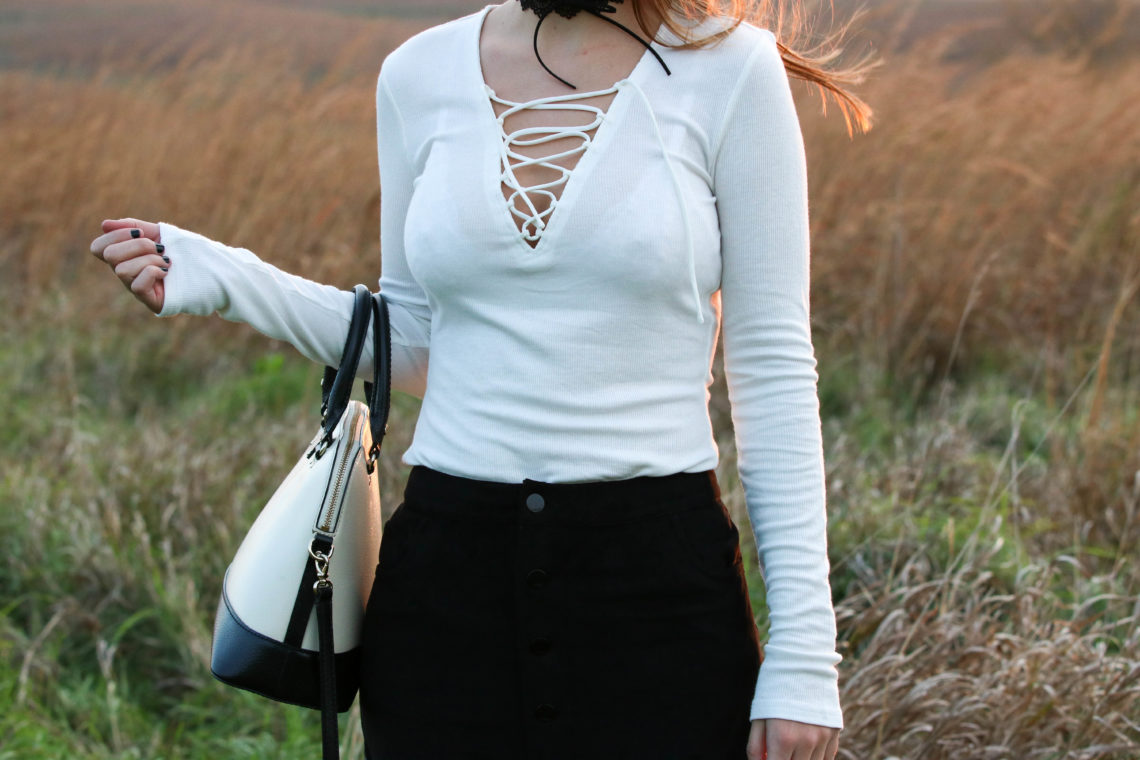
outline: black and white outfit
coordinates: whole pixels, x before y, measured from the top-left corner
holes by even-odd
[[[377,760],[472,758],[743,758],[751,718],[781,718],[842,728],[827,551],[824,476],[815,361],[809,326],[809,238],[805,152],[787,76],[773,33],[745,22],[716,46],[686,50],[655,46],[612,88],[516,103],[499,97],[483,80],[478,43],[488,7],[417,34],[386,56],[377,85],[382,264],[380,288],[388,300],[392,327],[392,387],[423,398],[412,444],[402,457],[412,468],[403,502],[386,525],[366,628],[362,708],[369,755]],[[162,315],[216,313],[288,342],[313,361],[336,366],[351,312],[353,293],[284,272],[252,254],[162,221],[160,234],[171,260]],[[742,483],[765,581],[771,626],[762,663],[733,527],[713,473],[719,459],[707,405],[714,350],[721,335]],[[523,109],[577,109],[587,114],[580,127],[511,129],[510,114]],[[582,138],[573,170],[517,153],[514,147],[571,135]],[[514,176],[521,163],[543,163],[562,177],[526,188]],[[576,100],[616,92],[606,111]],[[711,17],[692,30],[701,38],[726,20]],[[367,341],[358,372],[372,373],[371,340]],[[657,40],[680,42],[664,25]]]

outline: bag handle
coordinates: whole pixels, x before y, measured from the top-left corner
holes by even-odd
[[[365,381],[364,388],[370,409],[370,421],[373,445],[369,455],[370,467],[375,465],[386,430],[390,409],[391,383],[391,354],[390,323],[388,305],[381,292],[372,295],[372,308],[374,331],[374,355],[375,367],[373,383]]]
[[[353,312],[339,368],[326,367],[322,382],[322,427],[326,436],[331,434],[346,409],[359,364],[359,359],[367,334],[370,318],[374,325],[374,366],[373,381],[364,383],[366,399],[368,404],[373,445],[369,455],[369,467],[374,466],[386,429],[390,406],[391,360],[390,322],[387,302],[379,292],[373,295],[364,284],[357,284],[354,288],[354,301]]]
[[[330,435],[345,411],[357,370],[370,316],[368,298],[370,294],[366,286],[359,284],[354,287],[354,306],[341,360],[337,368],[326,366],[321,385],[322,389],[322,403],[321,407],[322,427],[326,435]]]

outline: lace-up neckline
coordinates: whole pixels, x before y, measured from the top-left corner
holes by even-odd
[[[505,222],[511,225],[512,236],[523,250],[533,256],[543,255],[558,238],[558,230],[575,203],[577,193],[593,168],[600,145],[620,123],[629,108],[641,107],[651,123],[653,139],[668,170],[672,187],[680,204],[694,313],[698,322],[704,323],[703,304],[697,279],[693,232],[685,193],[650,101],[639,81],[654,58],[652,48],[647,47],[629,74],[606,89],[537,98],[522,103],[499,98],[483,77],[480,44],[484,22],[492,6],[487,4],[476,19],[471,47],[472,67],[500,145],[491,199],[503,212]],[[542,110],[564,108],[593,111],[596,119],[590,124],[573,126],[529,127],[507,132],[503,123],[509,114],[525,108]],[[583,143],[569,150],[541,157],[531,158],[512,150],[510,146],[540,144],[566,136],[579,137]],[[518,182],[515,172],[519,167],[540,164],[560,174],[556,179],[526,188]],[[566,102],[616,92],[606,111],[594,106]],[[553,159],[580,154],[572,169],[553,163]],[[546,196],[550,206],[538,210],[530,193]],[[677,40],[663,23],[654,37]],[[495,114],[494,101],[507,105],[509,109],[500,115]],[[561,194],[555,194],[551,188],[563,185]],[[520,209],[516,203],[520,198],[525,208]],[[511,192],[504,196],[504,187]]]
[[[551,228],[563,224],[559,219],[572,207],[577,189],[594,162],[593,157],[608,133],[621,118],[628,94],[623,92],[655,58],[650,48],[646,48],[629,74],[605,89],[536,98],[520,102],[499,97],[483,77],[480,44],[484,22],[493,5],[483,7],[475,24],[472,43],[473,68],[499,143],[494,199],[513,230],[513,236],[524,251],[538,252],[550,244]],[[531,126],[508,131],[504,122],[513,114],[526,109],[533,110],[571,110],[592,112],[594,117],[589,123],[574,125]],[[569,149],[538,157],[528,157],[513,149],[520,146],[539,145],[567,137],[579,138],[580,143]],[[530,166],[541,166],[557,175],[554,179],[523,187],[515,171]],[[611,94],[615,95],[606,109],[573,101]],[[577,157],[570,168],[553,162],[572,156]],[[508,107],[502,114],[495,114],[494,102]],[[535,199],[544,199],[550,203],[541,209]]]
[[[501,133],[500,152],[500,183],[511,192],[506,201],[509,211],[518,221],[520,239],[533,248],[537,245],[564,193],[570,177],[579,166],[584,155],[592,144],[607,114],[601,107],[571,101],[619,92],[620,83],[603,90],[545,97],[523,102],[510,101],[497,96],[491,87],[485,86],[488,97],[493,101],[508,107],[497,118]],[[505,122],[511,116],[525,109],[582,111],[593,113],[593,119],[586,124],[562,126],[531,126],[507,131]],[[577,138],[582,141],[572,148],[538,157],[530,157],[516,151],[513,147],[546,144],[564,138]],[[558,174],[554,179],[524,187],[515,172],[528,166],[539,166]],[[576,155],[577,159],[570,168],[555,162]],[[545,208],[539,208],[536,195],[546,199]]]

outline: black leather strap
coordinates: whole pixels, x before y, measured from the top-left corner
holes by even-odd
[[[339,369],[326,366],[322,384],[322,401],[323,427],[326,433],[330,433],[343,414],[350,396],[370,319],[373,326],[374,350],[374,373],[372,382],[365,381],[364,390],[370,413],[370,424],[374,452],[380,449],[385,432],[390,410],[391,380],[391,349],[389,308],[381,293],[371,294],[363,284],[354,286],[354,309]]]
[[[385,433],[390,410],[391,380],[391,351],[390,326],[388,306],[381,293],[377,293],[372,296],[372,304],[375,366],[374,379],[372,383],[365,382],[364,386],[370,409],[370,424],[374,451],[379,452]],[[374,396],[374,390],[379,394]]]
[[[319,654],[322,748],[323,760],[339,760],[339,746],[336,695],[336,674],[333,629],[332,604],[333,590],[331,583],[315,587],[316,607],[319,636]]]
[[[304,635],[307,629],[314,603],[314,595],[313,586],[317,579],[316,565],[308,554],[304,557],[305,567],[295,600],[290,619],[284,639],[285,644],[298,648],[302,646]],[[327,556],[332,552],[332,542],[322,536],[315,536],[313,540],[313,547]]]
[[[340,420],[347,406],[359,363],[359,357],[366,337],[371,315],[371,294],[366,286],[359,284],[354,287],[354,306],[349,329],[339,367],[335,370],[327,366],[322,383],[322,402],[323,428],[326,434],[330,434]]]

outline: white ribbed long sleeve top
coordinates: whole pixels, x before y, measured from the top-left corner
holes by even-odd
[[[630,75],[615,83],[616,94],[549,211],[528,213],[507,202],[500,183],[512,184],[510,145],[481,72],[478,37],[490,6],[418,33],[385,57],[376,92],[381,209],[381,290],[389,302],[393,343],[392,388],[423,397],[413,440],[402,461],[461,476],[498,481],[578,482],[709,470],[719,461],[707,405],[716,340],[723,333],[724,362],[742,482],[766,586],[771,625],[750,714],[842,728],[826,536],[825,487],[815,361],[809,326],[809,229],[805,154],[787,75],[772,33],[745,22],[714,47],[685,50],[656,46],[672,76],[646,51]],[[171,261],[161,315],[215,313],[290,343],[311,360],[336,367],[350,318],[352,293],[284,272],[249,252],[161,221],[160,234]],[[372,373],[371,339],[361,358],[360,375]],[[527,200],[542,189],[517,186]],[[680,41],[663,25],[658,39]]]

